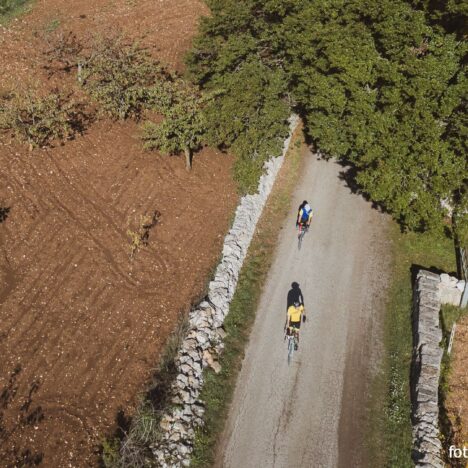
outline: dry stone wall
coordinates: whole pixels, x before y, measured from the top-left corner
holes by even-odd
[[[225,333],[222,327],[235,291],[240,271],[255,230],[256,226],[288,149],[292,135],[299,121],[298,116],[291,116],[290,121],[290,134],[284,143],[282,156],[270,159],[265,165],[265,172],[260,179],[257,194],[243,196],[236,211],[234,222],[224,242],[222,259],[210,284],[206,300],[190,313],[188,331],[176,357],[178,373],[172,388],[172,401],[174,406],[161,419],[161,437],[151,449],[160,467],[189,467],[196,427],[203,425],[204,403],[198,399],[203,383],[203,369],[210,365],[217,373],[221,368],[216,358],[222,350]]]
[[[417,276],[413,298],[414,303],[413,314],[414,321],[413,326],[414,342],[412,376],[412,403],[413,445],[412,456],[416,467],[444,467],[441,457],[442,446],[439,438],[438,417],[439,419],[438,393],[439,379],[443,349],[439,346],[442,339],[442,333],[439,323],[439,316],[441,305],[441,277],[437,274],[427,271],[420,271]]]
[[[440,345],[442,338],[442,331],[439,324],[440,309],[442,304],[460,305],[461,299],[465,286],[465,282],[445,273],[438,274],[423,270],[418,273],[414,293],[414,322],[413,326],[414,342],[412,376],[412,387],[413,459],[416,467],[445,467],[441,456],[442,450],[438,428],[439,410],[438,390],[443,349]]]

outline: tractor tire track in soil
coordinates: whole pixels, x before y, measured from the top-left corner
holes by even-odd
[[[37,150],[20,158],[14,154],[22,149],[4,144],[0,158],[9,171],[1,177],[5,182],[1,194],[2,202],[11,208],[8,218],[0,225],[2,284],[0,290],[0,393],[6,389],[14,369],[18,368],[11,396],[1,409],[0,459],[12,465],[20,460],[41,460],[45,466],[88,466],[96,463],[100,441],[115,430],[115,418],[119,411],[131,416],[138,395],[149,378],[168,335],[176,326],[179,313],[201,294],[208,275],[218,256],[237,198],[235,187],[230,177],[231,158],[206,150],[196,157],[192,173],[186,173],[182,158],[167,158],[143,152],[119,130],[106,128],[100,144],[109,147],[112,141],[116,148],[113,152],[103,150],[104,165],[93,154],[100,154],[100,146],[82,153],[80,139],[67,143],[67,155],[61,147],[49,151]],[[149,245],[139,250],[132,261],[129,256],[128,224],[155,210],[161,211],[161,221],[150,232]],[[117,184],[119,198],[110,196],[109,187]],[[37,382],[37,388],[28,401],[32,382]]]

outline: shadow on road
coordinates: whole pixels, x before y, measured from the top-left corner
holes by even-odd
[[[291,289],[288,291],[287,298],[286,311],[288,307],[294,304],[294,302],[299,302],[304,305],[304,299],[300,287],[299,283],[298,283],[294,281],[291,285]]]

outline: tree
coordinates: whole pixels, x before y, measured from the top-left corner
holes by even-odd
[[[460,133],[456,131],[449,140],[447,132],[453,111],[462,104],[461,61],[464,47],[451,36],[430,27],[421,11],[414,10],[405,2],[378,2],[354,1],[329,3],[315,2],[300,17],[294,18],[292,31],[303,29],[308,42],[298,42],[296,32],[288,36],[291,59],[287,65],[295,97],[306,120],[307,131],[320,149],[354,164],[357,170],[356,180],[363,191],[396,217],[405,228],[420,230],[440,226],[447,213],[442,202],[454,203],[466,172],[466,157],[456,148]]]
[[[190,170],[192,166],[192,158],[193,152],[201,147],[206,129],[206,120],[203,111],[203,105],[205,101],[197,89],[180,79],[172,81],[162,81],[154,86],[150,93],[150,100],[154,109],[165,118],[161,123],[147,122],[143,125],[143,133],[142,137],[145,149],[155,149],[167,154],[176,154],[183,152],[185,156],[186,169]]]
[[[262,162],[284,135],[284,117],[293,107],[303,117],[307,134],[322,152],[353,164],[357,172],[356,180],[361,190],[400,221],[404,228],[419,230],[441,227],[451,205],[456,210],[466,183],[467,163],[462,141],[465,132],[460,110],[465,108],[463,97],[466,87],[463,64],[466,51],[461,24],[466,10],[458,0],[349,0],[249,0],[242,2],[231,0],[210,0],[211,15],[203,20],[200,33],[187,60],[190,73],[204,89],[221,91],[207,111],[210,142],[230,148],[237,154],[236,173],[243,186],[253,186]]]
[[[279,70],[272,70],[257,59],[252,58],[232,73],[226,74],[224,78],[217,81],[217,96],[208,105],[205,111],[207,122],[207,140],[209,144],[223,148],[230,148],[237,157],[234,167],[234,174],[241,193],[252,192],[256,190],[259,176],[262,175],[264,163],[269,157],[278,156],[281,152],[283,141],[288,133],[287,119],[290,113],[290,108],[286,100],[286,80],[284,74]]]
[[[223,149],[230,149],[237,157],[235,165],[235,177],[242,193],[255,190],[266,159],[280,153],[283,139],[288,133],[287,119],[291,108],[287,88],[287,78],[282,68],[284,52],[284,19],[295,11],[299,11],[301,2],[294,0],[272,0],[268,1],[250,0],[243,2],[231,0],[211,0],[209,4],[212,14],[202,20],[201,30],[187,59],[190,75],[203,89],[215,93],[215,97],[206,108],[208,129],[207,136],[208,142]]]

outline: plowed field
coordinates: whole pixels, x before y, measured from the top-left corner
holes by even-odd
[[[232,158],[207,149],[195,156],[192,173],[185,172],[183,158],[163,156],[142,151],[135,123],[121,124],[103,120],[92,125],[85,135],[56,148],[30,150],[5,138],[0,139],[0,377],[0,466],[96,467],[101,440],[116,431],[117,420],[130,416],[158,361],[162,347],[176,325],[179,316],[201,293],[218,256],[237,198],[230,173]],[[27,75],[46,81],[43,65],[44,33],[52,25],[79,33],[100,33],[118,25],[127,35],[139,37],[154,49],[161,60],[180,70],[183,55],[189,46],[200,15],[206,8],[196,0],[146,1],[87,1],[37,0],[29,13],[0,32],[1,87],[10,87]],[[131,257],[128,230],[136,230],[143,215],[150,215],[160,211],[159,221],[149,232],[148,242]]]

